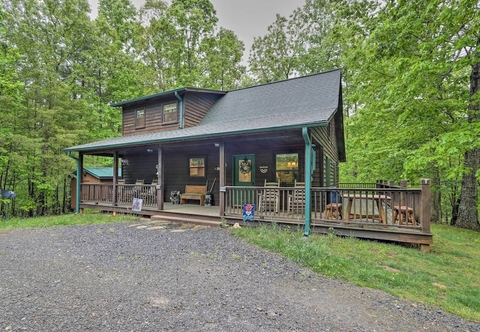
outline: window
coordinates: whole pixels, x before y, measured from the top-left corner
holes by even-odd
[[[197,158],[190,158],[189,161],[189,167],[190,177],[205,177],[205,158],[201,158],[195,157]]]
[[[137,128],[141,128],[145,127],[145,110],[143,109],[139,110],[136,110],[136,118],[135,127]]]
[[[293,185],[295,180],[298,180],[298,165],[299,167],[298,158],[298,153],[291,153],[289,154],[276,154],[276,179],[280,181],[281,186],[289,185]]]
[[[170,103],[172,104],[167,104],[163,105],[163,121],[164,123],[173,122],[177,122],[177,104],[175,103]]]

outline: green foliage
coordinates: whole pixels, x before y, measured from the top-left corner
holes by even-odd
[[[480,304],[477,291],[480,278],[477,272],[480,267],[477,257],[480,253],[480,233],[473,232],[443,225],[432,225],[432,232],[436,237],[430,253],[421,252],[418,248],[409,248],[397,245],[347,238],[336,237],[333,233],[326,235],[315,235],[305,238],[302,232],[293,232],[273,226],[264,226],[257,228],[246,227],[233,230],[233,234],[241,237],[261,247],[278,253],[295,262],[307,267],[320,274],[341,279],[363,287],[376,288],[397,296],[444,308],[445,310],[471,320],[480,321]]]
[[[346,128],[348,135],[347,143],[349,160],[341,172],[351,181],[382,179],[398,180],[402,178],[416,184],[421,177],[428,177],[440,185],[433,189],[443,194],[437,198],[444,202],[457,202],[462,175],[465,169],[464,158],[468,152],[478,148],[479,140],[478,121],[470,121],[468,116],[470,103],[469,78],[472,71],[471,65],[477,61],[474,56],[477,45],[478,2],[462,1],[454,4],[444,1],[379,2],[372,15],[351,16],[352,10],[342,20],[349,28],[342,37],[350,39],[360,31],[367,31],[343,53],[345,66],[355,73],[347,77],[352,88],[346,97],[350,109]],[[448,213],[449,215],[454,205],[450,205]],[[449,16],[448,24],[443,20]],[[470,208],[477,209],[474,203]],[[356,8],[354,2],[350,8]]]
[[[156,0],[148,0],[138,14],[131,0],[100,0],[98,17],[91,21],[88,0],[7,0],[4,7],[0,7],[0,72],[0,108],[3,117],[0,133],[0,188],[7,188],[18,193],[14,202],[0,202],[0,216],[10,215],[27,216],[64,213],[69,211],[69,184],[76,162],[61,152],[63,148],[87,142],[110,138],[121,134],[121,111],[108,104],[181,86],[198,86],[215,89],[233,89],[243,84],[245,69],[241,64],[244,46],[233,31],[215,28],[218,20],[212,4],[207,0],[175,0],[170,4]],[[101,158],[86,157],[85,165],[112,165]]]

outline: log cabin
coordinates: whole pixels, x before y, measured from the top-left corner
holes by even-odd
[[[312,230],[326,233],[334,227],[338,235],[346,234],[360,237],[417,243],[428,247],[432,239],[425,202],[429,181],[420,189],[407,189],[385,183],[377,183],[373,185],[339,189],[339,163],[346,161],[342,92],[341,70],[335,70],[229,91],[185,87],[111,104],[122,112],[122,136],[66,148],[66,152],[77,160],[77,171],[82,169],[84,155],[112,157],[112,169],[122,168],[122,182],[114,175],[111,187],[101,189],[110,191],[108,202],[98,202],[93,198],[88,183],[77,184],[77,207],[81,209],[91,207],[110,211],[114,213],[130,211],[133,198],[141,198],[143,202],[142,214],[176,218],[194,222],[203,219],[227,219],[231,222],[242,222],[243,207],[248,204],[256,207],[254,220],[258,222],[273,221],[304,226],[306,236]],[[182,192],[186,186],[205,186],[211,199],[209,206],[199,206],[199,203],[175,205],[170,194]],[[402,223],[398,218],[398,225],[392,220],[394,204],[410,207],[417,216],[415,224]],[[297,197],[303,197],[299,206]],[[337,198],[332,202],[332,192]]]

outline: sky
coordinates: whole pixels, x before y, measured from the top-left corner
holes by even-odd
[[[298,7],[302,7],[306,0],[210,0],[217,12],[217,18],[219,19],[218,26],[234,31],[239,39],[245,43],[244,61],[248,60],[249,51],[253,42],[253,38],[265,35],[267,31],[267,27],[274,22],[277,14],[287,17]],[[92,12],[96,13],[96,8],[98,4],[98,0],[89,0],[92,7]],[[145,0],[131,0],[134,5],[138,8],[144,4]]]

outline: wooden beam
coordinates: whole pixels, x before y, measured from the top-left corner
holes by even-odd
[[[160,185],[160,189],[157,189],[157,202],[158,210],[160,211],[164,209],[164,177],[163,156],[163,150],[162,146],[158,146],[158,160],[157,158],[158,165],[157,174],[158,172],[158,184]]]
[[[225,154],[225,146],[224,142],[221,142],[219,148],[219,159],[220,171],[219,178],[220,176],[219,182],[220,190],[219,194],[220,198],[220,216],[224,216],[225,211],[226,193],[226,192],[221,189],[226,187],[226,175]]]
[[[421,213],[420,217],[422,228],[422,232],[426,233],[430,233],[430,221],[431,217],[430,204],[431,204],[430,199],[431,192],[430,191],[430,179],[421,179]]]
[[[116,206],[117,204],[117,196],[118,172],[118,163],[119,155],[118,151],[115,151],[114,153],[113,172],[113,185],[112,196],[113,194],[112,201],[112,206]]]

